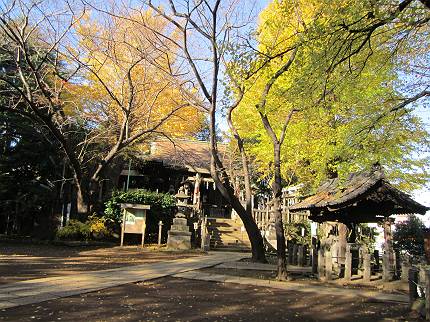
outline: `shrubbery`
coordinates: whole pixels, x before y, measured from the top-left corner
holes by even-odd
[[[91,233],[90,226],[86,223],[76,220],[72,219],[68,221],[67,225],[61,228],[57,231],[56,236],[58,239],[65,240],[89,240],[91,235]]]
[[[146,225],[146,241],[155,243],[158,235],[158,221],[163,221],[163,229],[165,233],[169,227],[174,215],[174,210],[176,203],[175,198],[169,194],[153,192],[141,189],[125,192],[114,192],[110,200],[105,203],[105,211],[103,216],[91,215],[86,222],[71,219],[65,227],[60,228],[57,232],[56,237],[61,240],[91,240],[108,239],[112,236],[114,231],[119,232],[122,217],[120,203],[142,204],[149,205],[151,209],[147,212]]]
[[[95,215],[91,215],[86,222],[82,222],[78,220],[72,219],[63,227],[58,230],[56,234],[56,238],[62,240],[94,240],[107,239],[111,237],[112,231],[107,227],[106,223],[107,219],[103,217],[98,217]]]

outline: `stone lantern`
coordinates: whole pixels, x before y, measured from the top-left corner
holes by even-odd
[[[173,223],[169,232],[168,233],[167,248],[180,250],[191,249],[191,233],[187,224],[187,220],[184,214],[184,212],[187,206],[187,201],[190,196],[186,194],[182,186],[179,191],[175,196],[177,200],[178,211],[173,219]]]

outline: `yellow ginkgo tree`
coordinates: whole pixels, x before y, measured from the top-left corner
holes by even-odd
[[[103,21],[99,15],[93,19],[87,14],[77,25],[75,29],[79,41],[77,46],[68,49],[68,58],[83,68],[82,79],[79,86],[74,86],[72,90],[75,97],[80,98],[77,106],[80,115],[89,127],[93,127],[89,140],[98,143],[96,152],[100,161],[91,175],[90,195],[97,191],[100,177],[108,164],[125,148],[143,142],[153,135],[176,136],[184,137],[191,135],[200,129],[203,121],[203,115],[201,109],[196,108],[196,101],[192,86],[180,75],[181,71],[171,54],[172,48],[163,48],[153,32],[143,26],[149,24],[155,29],[162,30],[167,27],[160,21],[148,14],[125,18],[119,18],[109,15]]]
[[[116,17],[108,12],[90,12],[88,6],[73,6],[67,2],[58,2],[58,7],[65,6],[66,10],[57,11],[45,1],[29,4],[23,0],[14,2],[5,8],[0,8],[0,35],[4,46],[8,48],[1,57],[8,62],[7,73],[1,73],[0,82],[7,85],[13,94],[5,107],[15,113],[19,113],[31,119],[35,128],[42,126],[49,130],[55,140],[52,144],[60,149],[64,159],[63,182],[72,185],[76,195],[78,212],[90,212],[98,201],[100,180],[106,174],[106,170],[119,155],[156,135],[177,136],[187,136],[199,130],[204,117],[197,107],[199,101],[192,84],[187,79],[179,64],[172,56],[172,43],[158,39],[157,34],[144,26],[149,24],[155,30],[162,31],[167,29],[161,20],[144,11],[137,16]]]

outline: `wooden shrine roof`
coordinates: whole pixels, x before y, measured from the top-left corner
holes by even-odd
[[[165,139],[159,139],[151,143],[150,154],[145,159],[149,161],[161,162],[165,166],[173,168],[184,168],[191,172],[210,174],[210,159],[211,158],[209,142],[188,140],[176,140],[172,141]],[[227,146],[223,144],[218,144],[219,153],[222,161],[224,161],[227,157]]]
[[[290,207],[290,211],[298,211],[309,210],[312,215],[331,213],[331,218],[338,219],[348,213],[366,212],[371,216],[381,215],[382,216],[388,216],[393,214],[412,213],[425,214],[429,208],[413,200],[411,196],[397,189],[388,182],[380,165],[374,167],[371,171],[360,172],[351,174],[346,181],[342,182],[337,178],[328,180],[321,185],[315,194]]]

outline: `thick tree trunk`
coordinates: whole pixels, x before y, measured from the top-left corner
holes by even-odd
[[[88,208],[83,187],[82,188],[82,183],[76,183],[76,194],[77,210],[78,214],[87,214]]]
[[[98,199],[100,188],[100,182],[98,177],[94,178],[94,177],[90,180],[90,184],[88,198],[88,215],[98,211],[100,207],[99,202],[99,197]]]
[[[211,166],[211,174],[218,190],[219,190],[222,196],[230,203],[232,207],[240,217],[243,223],[247,233],[249,239],[251,244],[252,254],[252,260],[256,262],[266,263],[267,261],[265,256],[263,239],[257,225],[252,217],[252,214],[246,210],[240,202],[238,198],[234,195],[234,191],[231,186],[227,186],[226,182],[222,183],[218,176],[217,170]]]
[[[230,204],[242,220],[251,244],[252,254],[252,259],[253,261],[265,263],[267,261],[265,256],[263,239],[257,225],[252,217],[252,211],[251,207],[244,208],[235,194],[232,186],[229,181],[228,176],[218,156],[216,140],[215,113],[215,108],[213,108],[210,113],[210,139],[211,161],[211,175],[217,187],[221,194]],[[221,173],[222,178],[219,177]]]
[[[277,280],[286,280],[287,276],[286,261],[286,246],[284,230],[282,217],[281,206],[281,197],[282,193],[281,182],[280,154],[280,143],[274,143],[274,180],[272,186],[274,202],[275,226],[277,242]]]

